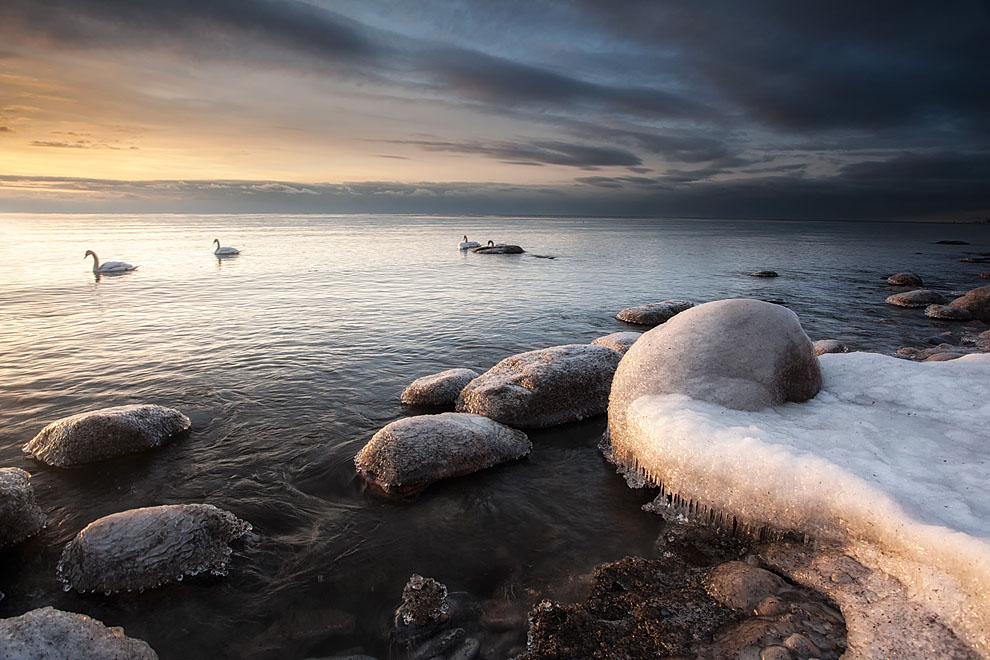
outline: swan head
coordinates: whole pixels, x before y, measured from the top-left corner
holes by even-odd
[[[463,242],[467,242],[468,240],[466,235],[464,235],[463,238]]]
[[[214,242],[217,246],[218,249],[220,247],[220,243],[218,239],[214,239],[213,244]]]
[[[94,256],[92,257],[97,258],[97,256],[93,251],[89,250],[87,250],[84,255],[84,259],[89,257],[90,256]]]

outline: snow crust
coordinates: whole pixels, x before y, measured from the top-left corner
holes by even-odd
[[[926,601],[961,634],[984,653],[990,651],[990,406],[986,388],[990,378],[990,355],[970,355],[948,362],[916,363],[876,354],[854,353],[822,355],[823,389],[812,401],[743,412],[675,393],[639,397],[627,409],[624,445],[612,447],[619,461],[648,475],[692,511],[720,512],[749,527],[767,526],[849,543],[861,557],[905,582],[914,597]]]

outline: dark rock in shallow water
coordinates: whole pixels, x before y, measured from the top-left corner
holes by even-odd
[[[923,283],[922,278],[916,274],[909,272],[901,272],[890,276],[887,279],[888,284],[898,286],[905,286],[922,287]]]
[[[849,348],[843,343],[836,340],[826,339],[813,342],[813,349],[815,354],[819,356],[824,354],[843,353],[849,352]]]
[[[354,458],[355,467],[361,475],[388,493],[403,495],[419,491],[438,480],[464,475],[524,456],[530,452],[532,445],[525,433],[508,427],[484,416],[461,413],[443,413],[438,415],[425,415],[400,419],[379,430]]]
[[[104,460],[145,450],[162,444],[171,438],[188,430],[191,424],[189,418],[174,409],[149,404],[113,407],[75,415],[58,420],[48,425],[23,447],[23,451],[48,464],[61,467]]]
[[[591,342],[592,345],[603,346],[611,349],[623,354],[643,335],[639,332],[626,331],[614,333],[601,337],[597,338]]]
[[[458,368],[444,371],[416,379],[402,393],[400,399],[403,404],[414,405],[434,406],[453,405],[462,389],[480,374],[470,369]]]
[[[57,566],[58,577],[67,588],[81,591],[111,592],[142,590],[206,571],[222,575],[231,552],[228,543],[249,531],[251,526],[230,513],[208,504],[184,504],[132,509],[103,517],[89,524],[66,545]]]
[[[944,304],[946,301],[945,297],[933,290],[929,289],[918,289],[892,295],[885,299],[886,303],[902,307],[913,308],[921,308],[933,304]]]
[[[776,271],[768,270],[758,270],[749,274],[754,277],[767,278],[772,278],[780,276]]]
[[[494,246],[484,246],[472,249],[473,252],[479,254],[520,254],[526,251],[517,245],[507,245],[499,244]]]
[[[964,296],[957,298],[949,303],[952,307],[959,307],[968,310],[974,319],[985,321],[990,321],[990,286],[984,286],[969,291]]]
[[[505,424],[522,428],[541,428],[591,417],[605,413],[613,374],[622,356],[614,350],[600,346],[575,344],[559,346],[517,354],[503,360],[466,386],[457,400],[457,410],[484,415]]]
[[[936,244],[949,245],[969,245],[968,241],[956,240],[941,240],[936,242]]]
[[[967,257],[960,259],[960,262],[965,263],[990,263],[990,257]]]
[[[967,309],[950,305],[929,305],[925,310],[925,315],[930,318],[961,321],[970,321],[973,317],[971,312]]]
[[[125,636],[123,629],[119,627],[106,627],[101,622],[84,615],[67,612],[48,607],[30,611],[20,616],[0,620],[0,657],[4,660],[157,660],[158,656],[146,642]]]
[[[30,474],[18,467],[0,468],[0,547],[19,542],[35,534],[43,528],[47,516],[36,502],[33,488],[30,483]]]
[[[626,308],[617,313],[616,318],[626,322],[641,325],[660,325],[674,316],[694,306],[692,302],[681,300],[672,299],[656,303],[651,303],[640,306]]]
[[[403,589],[402,600],[395,613],[395,626],[397,635],[400,641],[412,642],[432,634],[449,621],[451,612],[451,605],[448,599],[447,587],[434,579],[413,574]]]

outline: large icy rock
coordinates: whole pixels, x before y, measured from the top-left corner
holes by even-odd
[[[885,299],[886,303],[902,307],[913,308],[921,308],[933,304],[944,304],[946,301],[945,297],[933,290],[929,289],[917,289],[900,293],[889,296]]]
[[[656,303],[649,303],[645,305],[626,308],[617,313],[616,318],[625,322],[642,325],[660,325],[679,313],[694,306],[694,303],[688,301],[672,299]]]
[[[964,295],[952,301],[950,305],[954,307],[959,307],[969,311],[974,319],[986,321],[990,321],[990,286],[984,286],[969,291]]]
[[[36,502],[29,473],[19,468],[0,468],[0,547],[18,542],[37,533],[44,526],[46,515]]]
[[[61,467],[103,460],[144,450],[161,445],[171,438],[188,430],[191,424],[190,419],[178,411],[157,405],[146,404],[112,407],[75,415],[58,420],[46,426],[30,441],[23,446],[23,451],[48,464]]]
[[[457,411],[480,414],[511,426],[526,428],[547,427],[598,415],[606,412],[612,377],[622,356],[614,350],[601,346],[575,344],[558,346],[517,354],[503,360],[467,385],[457,400]]]
[[[629,349],[643,334],[639,332],[627,331],[625,332],[618,332],[597,338],[590,343],[593,345],[604,346],[620,353],[625,354]]]
[[[355,468],[366,478],[387,492],[399,494],[406,494],[420,490],[438,480],[467,474],[527,455],[533,446],[524,432],[507,427],[479,414],[443,413],[438,415],[425,415],[400,419],[379,430],[354,458]]]
[[[65,546],[57,567],[58,576],[68,590],[108,592],[142,590],[206,571],[222,575],[231,552],[228,543],[249,531],[251,526],[231,513],[207,504],[183,504],[133,509],[105,516],[86,526]]]
[[[418,378],[402,392],[400,399],[403,404],[412,405],[429,405],[434,406],[453,405],[461,391],[468,383],[480,374],[470,369],[462,368],[457,368]]]
[[[0,620],[0,660],[157,660],[158,656],[145,641],[126,637],[121,627],[106,627],[101,622],[84,615],[65,612],[48,606],[30,611],[20,616]]]
[[[624,462],[648,474],[689,511],[705,518],[733,521],[741,528],[791,530],[841,544],[844,552],[906,584],[918,605],[930,610],[985,657],[990,653],[990,502],[986,422],[990,415],[985,383],[990,382],[990,355],[974,354],[947,362],[917,363],[872,353],[826,354],[820,358],[824,375],[822,391],[811,401],[758,411],[744,411],[674,393],[638,397],[628,406],[622,440]]]

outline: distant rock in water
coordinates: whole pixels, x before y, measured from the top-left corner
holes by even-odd
[[[66,417],[49,424],[21,449],[25,452],[50,465],[62,467],[104,460],[144,450],[161,445],[171,438],[188,430],[191,425],[190,419],[178,411],[158,405],[145,404],[112,407]]]
[[[557,425],[599,415],[606,411],[613,373],[622,357],[618,352],[603,346],[573,344],[522,353],[506,358],[467,385],[457,400],[457,410],[484,415],[500,422],[522,428],[539,428]]]
[[[902,307],[911,308],[921,308],[933,304],[943,304],[947,302],[944,296],[933,290],[929,289],[917,289],[900,293],[889,296],[885,300],[886,303]]]
[[[660,325],[674,316],[694,306],[692,302],[681,300],[672,299],[656,303],[649,303],[645,305],[623,309],[616,315],[617,319],[630,323],[642,325]]]
[[[461,368],[447,370],[434,374],[418,378],[402,392],[400,399],[403,404],[434,406],[453,405],[462,389],[479,374],[471,369]]]
[[[35,534],[43,528],[47,516],[36,502],[33,488],[30,483],[30,474],[18,467],[0,468],[0,547],[19,542]]]
[[[826,340],[813,341],[813,348],[816,355],[820,355],[834,353],[844,353],[849,352],[849,348],[843,343],[836,340],[826,339]]]
[[[950,305],[954,307],[960,307],[969,311],[974,319],[985,321],[990,321],[990,286],[984,286],[969,291],[963,296],[951,301]]]
[[[967,309],[950,305],[941,305],[933,304],[925,308],[925,315],[930,318],[942,319],[947,320],[968,321],[973,318],[972,313]]]
[[[949,245],[969,245],[970,243],[966,241],[958,240],[941,240],[936,242],[936,244]]]
[[[765,278],[772,278],[780,276],[776,271],[768,270],[758,270],[749,274],[754,277]]]
[[[61,611],[50,606],[30,611],[20,616],[0,620],[0,660],[158,660],[158,656],[146,642],[125,636],[123,629],[119,627],[106,627],[101,622],[84,615]]]
[[[905,286],[922,287],[923,283],[922,278],[916,274],[909,272],[902,272],[889,276],[887,279],[888,284],[898,286]]]
[[[983,279],[990,279],[990,271],[984,271],[986,272],[981,272],[979,273],[979,277]]]
[[[990,257],[967,257],[960,259],[960,262],[965,263],[990,263]]]
[[[438,415],[425,415],[400,419],[379,430],[354,458],[355,467],[362,476],[389,493],[403,495],[414,493],[441,479],[465,475],[503,462],[520,458],[528,454],[533,447],[526,434],[479,415],[459,413],[443,413]]]
[[[104,592],[143,590],[207,571],[217,575],[223,574],[231,551],[228,543],[251,530],[251,525],[231,513],[208,504],[183,504],[133,509],[105,516],[86,526],[64,549],[57,567],[58,576],[68,590]]]
[[[479,254],[520,254],[526,251],[517,245],[506,245],[500,244],[493,246],[484,246],[472,249],[473,252]]]
[[[601,337],[597,338],[590,343],[593,345],[604,346],[622,354],[626,353],[629,349],[643,334],[638,332],[627,331],[614,333]]]

